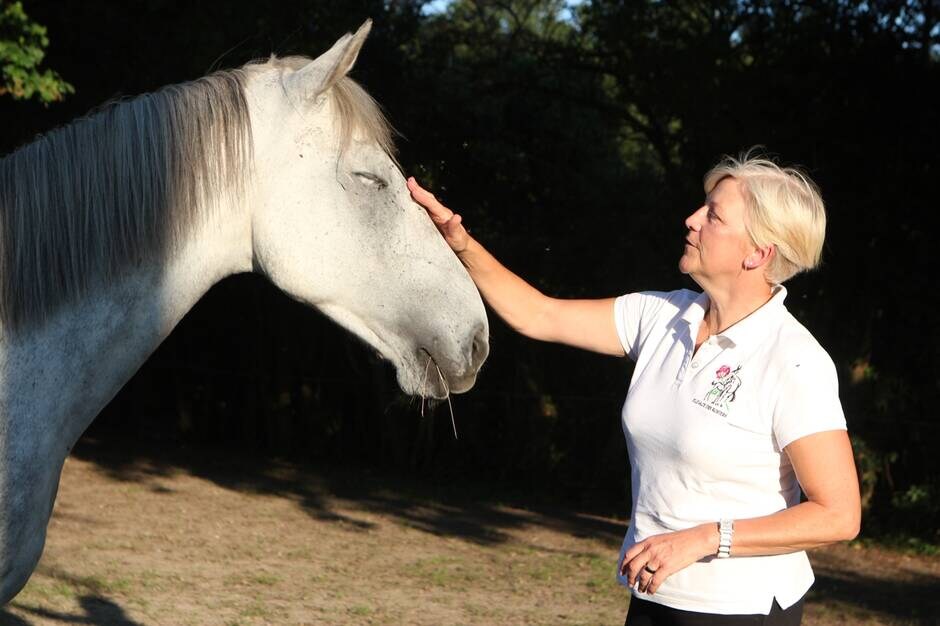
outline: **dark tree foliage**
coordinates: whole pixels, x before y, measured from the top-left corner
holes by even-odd
[[[931,238],[937,231],[940,27],[937,3],[927,1],[790,1],[690,0],[627,2],[596,0],[569,7],[559,0],[454,1],[437,10],[415,1],[231,2],[207,5],[167,0],[63,3],[35,1],[24,4],[31,18],[48,28],[47,65],[70,79],[77,93],[51,108],[0,99],[3,152],[114,97],[128,96],[274,53],[315,55],[368,16],[376,25],[353,74],[382,102],[400,132],[401,163],[464,215],[473,233],[510,267],[548,293],[568,297],[608,296],[635,290],[692,286],[676,270],[686,215],[702,201],[701,175],[722,156],[760,144],[786,164],[801,164],[822,187],[830,222],[822,269],[789,282],[788,306],[834,356],[863,483],[866,533],[940,543],[940,464],[931,444],[940,433],[933,411],[940,399],[940,340],[930,293]],[[460,441],[453,441],[447,407],[426,408],[398,393],[388,367],[319,315],[292,303],[257,277],[238,277],[222,282],[196,307],[93,426],[101,437],[132,433],[184,441],[220,442],[332,463],[346,462],[529,487],[589,505],[626,512],[627,468],[618,414],[631,372],[626,362],[527,341],[492,319],[492,351],[475,390],[453,401]]]

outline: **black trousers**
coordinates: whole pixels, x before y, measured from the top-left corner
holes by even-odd
[[[676,609],[635,597],[632,597],[624,626],[794,626],[799,626],[802,618],[804,599],[800,600],[784,611],[774,599],[770,614],[725,615],[695,612]]]

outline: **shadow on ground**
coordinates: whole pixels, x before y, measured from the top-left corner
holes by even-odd
[[[817,567],[815,583],[809,594],[808,602],[849,606],[859,610],[869,611],[902,623],[920,626],[937,626],[940,622],[940,576],[918,575],[911,580],[892,582],[851,572],[829,572]]]
[[[168,491],[155,480],[182,471],[236,491],[287,497],[297,502],[310,515],[318,519],[343,523],[363,531],[371,530],[373,524],[344,515],[332,509],[329,503],[335,499],[351,501],[364,510],[388,516],[408,526],[440,536],[450,536],[482,544],[495,544],[508,540],[508,531],[532,524],[580,536],[590,536],[606,541],[620,542],[627,522],[568,511],[560,507],[539,506],[515,499],[507,500],[492,492],[492,486],[468,484],[439,487],[399,477],[389,477],[364,469],[310,469],[296,464],[240,455],[228,449],[176,447],[163,450],[154,446],[120,446],[83,438],[73,452],[73,456],[98,464],[112,479],[148,485],[157,492]]]
[[[129,618],[118,604],[100,596],[86,595],[79,598],[82,613],[72,614],[33,608],[15,603],[12,606],[28,614],[44,620],[64,624],[77,624],[97,626],[141,626],[141,624]],[[19,616],[12,614],[0,608],[0,626],[31,626],[32,622]]]
[[[102,595],[95,585],[86,580],[73,576],[62,570],[45,567],[43,572],[85,593],[77,599],[81,609],[81,613],[67,613],[38,608],[14,600],[10,606],[30,616],[42,620],[42,623],[75,624],[98,626],[141,626],[139,622],[130,619],[118,604]],[[0,626],[30,626],[34,623],[27,618],[10,613],[4,609],[0,609]]]
[[[158,479],[183,472],[208,480],[226,489],[291,498],[313,517],[345,524],[352,528],[367,532],[373,524],[352,518],[331,509],[330,503],[338,499],[354,502],[364,510],[378,513],[425,532],[488,545],[508,541],[510,531],[531,525],[614,543],[620,542],[626,522],[532,504],[517,498],[507,500],[490,486],[450,484],[446,488],[399,477],[390,477],[362,469],[309,469],[290,463],[239,455],[229,449],[175,447],[163,450],[152,446],[120,446],[84,439],[76,448],[73,455],[98,465],[114,479],[149,486],[157,492],[165,492]],[[895,580],[872,575],[872,564],[863,556],[852,563],[828,561],[823,557],[813,559],[817,579],[808,599],[808,608],[840,607],[838,612],[876,614],[888,624],[934,625],[940,612],[940,577],[911,569]],[[42,616],[66,623],[131,625],[119,607],[105,599],[89,595],[81,600],[87,615]],[[27,624],[23,619],[0,611],[0,626]]]

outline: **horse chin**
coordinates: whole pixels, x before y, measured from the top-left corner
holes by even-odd
[[[395,358],[390,359],[396,367],[397,382],[404,393],[421,397],[439,400],[446,399],[449,395],[462,393],[467,391],[474,385],[476,378],[476,372],[472,372],[461,375],[457,375],[438,365],[435,359],[426,351],[421,349],[414,358],[403,361]]]
[[[397,381],[400,388],[406,394],[423,398],[442,400],[446,398],[448,394],[444,387],[439,381],[430,379],[424,380],[423,375],[423,371],[419,373],[410,368],[397,368]]]

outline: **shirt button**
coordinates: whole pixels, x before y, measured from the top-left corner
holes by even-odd
[[[691,367],[696,368],[700,365],[696,362],[691,364]]]

